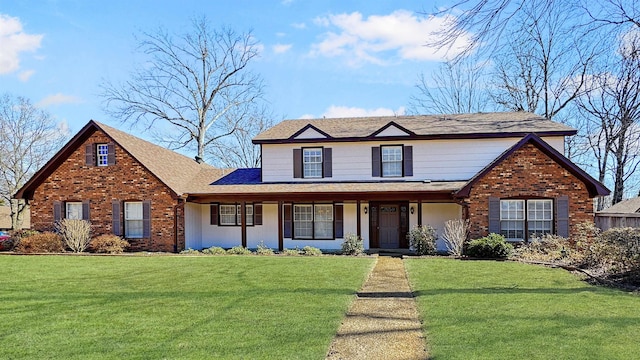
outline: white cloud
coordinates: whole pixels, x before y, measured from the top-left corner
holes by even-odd
[[[273,51],[278,54],[285,53],[291,49],[292,48],[292,44],[277,44],[273,46]]]
[[[46,107],[52,105],[66,104],[75,103],[80,103],[81,99],[78,97],[70,95],[66,95],[61,93],[56,93],[58,94],[49,95],[44,98],[37,103],[36,106],[41,107]]]
[[[330,118],[353,117],[385,116],[404,115],[405,113],[405,108],[401,107],[396,110],[385,108],[367,109],[354,107],[338,106],[332,105],[324,112],[323,117]]]
[[[18,79],[19,77],[20,81],[25,82],[29,80],[30,78],[35,72],[34,70],[25,70],[27,71],[23,71],[18,74]]]
[[[0,74],[8,74],[17,71],[20,67],[20,54],[24,52],[33,52],[39,48],[43,35],[33,35],[24,33],[21,22],[18,18],[0,14],[0,42],[1,46],[0,53]]]
[[[460,36],[449,51],[426,45],[437,40],[436,32],[442,29],[453,18],[448,16],[440,16],[418,17],[411,12],[404,10],[398,10],[388,15],[374,15],[364,18],[362,14],[358,12],[331,15],[314,19],[316,25],[329,28],[319,43],[312,44],[311,55],[331,57],[344,56],[349,59],[348,63],[354,67],[363,63],[386,64],[391,53],[391,58],[424,61],[441,61],[456,55],[463,49],[470,40],[470,36],[464,35]]]
[[[296,29],[304,29],[306,28],[306,24],[304,23],[295,23],[291,24],[292,27]]]

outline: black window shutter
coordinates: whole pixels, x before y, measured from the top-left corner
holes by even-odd
[[[88,221],[90,221],[90,201],[88,200],[84,200],[82,204],[82,219]]]
[[[112,203],[112,233],[117,236],[122,236],[121,215],[121,205],[119,200],[113,200]]]
[[[500,199],[495,197],[489,197],[489,224],[488,229],[489,233],[493,233],[500,234]]]
[[[254,225],[262,225],[263,220],[262,219],[262,204],[254,204]]]
[[[148,201],[143,201],[143,238],[150,238],[151,236],[151,201],[146,200]]]
[[[332,177],[332,148],[324,148],[323,151],[323,177],[329,178]]]
[[[343,208],[343,204],[335,204],[334,207],[335,214],[334,218],[335,232],[335,238],[343,238],[344,236],[343,224],[344,224]]]
[[[110,143],[108,144],[107,145],[108,152],[107,155],[107,161],[108,165],[115,165],[116,161],[115,156],[115,145],[114,143]]]
[[[556,213],[557,225],[556,234],[561,237],[568,238],[569,236],[569,203],[568,196],[561,196],[556,199]]]
[[[219,205],[217,204],[211,204],[210,207],[210,225],[218,225],[218,215]]]
[[[300,149],[293,149],[293,169],[294,175],[293,173],[294,178],[301,178],[303,177],[302,168],[302,150]]]
[[[403,155],[404,166],[403,167],[404,172],[404,176],[413,176],[413,157],[412,146],[404,146]]]
[[[292,205],[290,204],[284,204],[283,207],[283,237],[286,238],[292,238]]]
[[[54,222],[57,222],[62,220],[62,202],[60,201],[54,201],[53,204],[53,214]]]
[[[85,147],[86,152],[85,153],[85,164],[88,166],[94,166],[96,165],[95,154],[95,148],[94,144],[86,144]]]
[[[381,165],[380,152],[380,147],[372,147],[372,177],[380,177],[381,175],[380,169]]]

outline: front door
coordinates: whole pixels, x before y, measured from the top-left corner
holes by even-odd
[[[392,249],[399,248],[399,225],[400,213],[398,205],[383,205],[385,204],[379,206],[379,244],[380,248],[385,248]]]

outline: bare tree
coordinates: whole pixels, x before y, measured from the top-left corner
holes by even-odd
[[[517,16],[519,26],[511,31],[506,45],[494,57],[496,65],[496,72],[493,82],[496,89],[493,93],[494,100],[508,110],[533,112],[550,119],[554,118],[577,98],[584,89],[584,84],[595,62],[604,51],[602,42],[596,41],[596,35],[575,37],[576,28],[566,21],[567,6],[560,3],[551,3],[544,7],[540,7],[534,1],[521,6]]]
[[[211,29],[211,24],[204,17],[193,21],[191,31],[176,37],[162,28],[154,33],[143,33],[139,49],[150,58],[132,74],[129,81],[117,85],[107,82],[102,85],[105,111],[123,121],[153,129],[156,138],[171,149],[194,149],[197,156],[204,160],[206,148],[220,138],[232,134],[239,128],[235,125],[247,120],[241,117],[233,118],[234,124],[220,124],[227,113],[257,101],[263,96],[263,87],[261,78],[250,70],[249,66],[259,54],[259,46],[251,32],[239,34],[228,28],[217,30]],[[246,111],[236,111],[238,115]],[[157,127],[162,124],[170,127]]]
[[[592,87],[589,92],[579,99],[579,107],[591,122],[590,133],[591,145],[594,157],[598,162],[598,170],[599,180],[603,181],[609,171],[613,179],[614,187],[612,203],[618,203],[624,198],[625,187],[640,165],[640,32],[631,32],[628,36],[621,39],[622,44],[619,48],[619,61],[615,62],[594,78]]]
[[[468,57],[456,62],[450,61],[442,63],[436,72],[428,78],[423,73],[419,75],[417,87],[418,95],[411,96],[408,112],[416,114],[426,113],[431,114],[435,113],[440,114],[470,113],[486,111],[489,105],[484,79],[484,63]]]
[[[265,108],[251,108],[253,110],[249,116],[242,116],[243,120],[240,124],[235,122],[233,114],[224,118],[228,127],[234,127],[237,129],[229,136],[218,139],[212,143],[208,151],[211,156],[214,165],[225,168],[251,168],[260,167],[261,163],[261,154],[260,147],[252,143],[252,139],[258,134],[273,126],[274,122],[272,117]]]
[[[12,199],[13,196],[39,168],[43,166],[49,159],[63,144],[66,139],[67,134],[59,129],[51,115],[47,112],[32,105],[29,100],[22,97],[16,97],[5,93],[0,98],[0,198],[10,205],[12,224],[12,228],[16,229],[21,227],[26,204],[22,200]]]

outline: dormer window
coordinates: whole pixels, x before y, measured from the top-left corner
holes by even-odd
[[[106,144],[97,144],[96,146],[97,162],[97,166],[108,166],[108,145]]]

